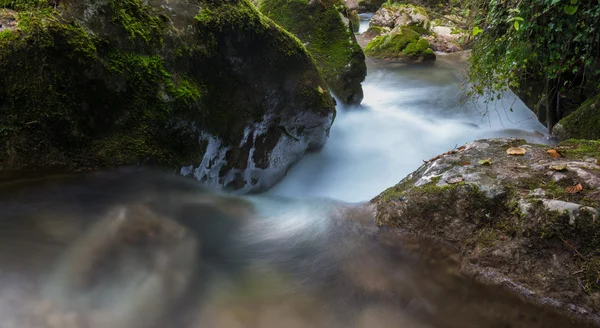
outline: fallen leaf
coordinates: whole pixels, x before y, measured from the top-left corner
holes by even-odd
[[[574,186],[570,186],[566,188],[566,192],[571,193],[577,193],[583,190],[583,187],[580,182],[579,184],[578,184]]]
[[[466,150],[466,146],[464,145],[460,147],[456,150],[459,152],[464,152],[462,151]]]
[[[487,158],[489,159],[479,160],[478,159],[478,163],[481,165],[491,165],[492,163],[492,162],[491,158]]]
[[[556,150],[554,149],[550,149],[545,152],[549,153],[552,157],[557,158],[561,157],[560,153]]]
[[[454,184],[459,183],[464,181],[464,178],[462,177],[454,177],[449,179],[448,179],[445,181],[449,184]]]
[[[527,153],[526,149],[517,147],[511,147],[506,150],[506,153],[509,155],[523,155]]]
[[[563,171],[567,169],[567,165],[565,164],[563,165],[552,165],[548,167],[551,169],[557,171]]]
[[[466,166],[471,164],[471,162],[470,161],[466,161],[460,164],[463,166]]]

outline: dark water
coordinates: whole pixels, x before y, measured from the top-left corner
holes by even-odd
[[[584,327],[551,312],[526,303],[498,288],[480,286],[460,276],[454,251],[427,240],[412,239],[373,226],[371,208],[326,199],[300,200],[261,196],[239,198],[208,192],[194,181],[155,172],[123,170],[82,176],[54,178],[0,184],[0,327],[84,327],[88,328],[219,327],[336,327],[378,328],[393,327],[413,328],[478,327]]]

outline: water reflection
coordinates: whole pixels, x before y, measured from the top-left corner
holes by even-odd
[[[193,181],[152,172],[117,171],[69,178],[43,180],[0,187],[0,212],[1,223],[0,254],[0,327],[85,327],[89,328],[216,327],[361,327],[420,327],[583,327],[550,311],[528,304],[498,288],[481,286],[459,276],[456,251],[429,240],[411,238],[374,227],[370,207],[328,200],[296,200],[259,196],[239,198],[211,193]]]

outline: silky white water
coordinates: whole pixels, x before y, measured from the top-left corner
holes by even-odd
[[[289,171],[286,177],[268,193],[297,198],[325,197],[352,202],[368,200],[399,181],[432,157],[475,139],[498,137],[518,137],[540,143],[545,142],[546,129],[526,106],[511,93],[506,95],[502,100],[485,104],[483,100],[463,102],[463,97],[461,73],[465,64],[459,55],[438,55],[437,61],[432,64],[407,65],[399,62],[367,60],[368,74],[363,86],[365,96],[361,106],[348,108],[338,105],[338,111],[328,142],[321,151],[307,155]]]

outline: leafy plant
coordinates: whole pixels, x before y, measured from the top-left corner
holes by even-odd
[[[600,74],[600,31],[597,24],[600,19],[600,1],[558,0],[526,0],[511,2],[496,0],[472,0],[479,3],[482,10],[475,20],[473,50],[467,74],[472,86],[470,95],[484,96],[488,100],[497,99],[509,88],[526,89],[524,83],[542,85],[548,115],[547,119],[549,127],[553,126],[559,118],[561,99],[566,95],[577,90],[600,88],[598,81]]]

